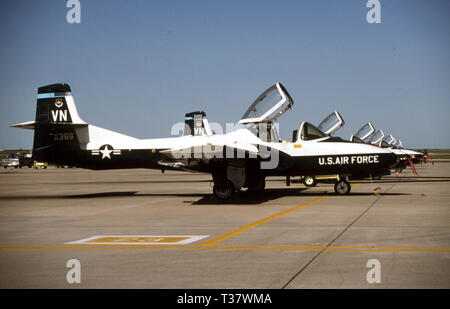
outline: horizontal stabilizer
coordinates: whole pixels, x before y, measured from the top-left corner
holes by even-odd
[[[25,129],[34,130],[36,126],[50,126],[54,125],[63,126],[69,126],[77,128],[85,127],[89,125],[86,123],[69,123],[49,124],[43,124],[37,123],[34,121],[29,121],[27,122],[21,123],[13,125],[11,125],[11,127]]]
[[[13,125],[11,125],[11,127],[18,128],[33,130],[34,130],[36,122],[34,121],[30,121],[26,122]]]

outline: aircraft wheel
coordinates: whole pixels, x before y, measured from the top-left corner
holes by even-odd
[[[345,180],[341,180],[337,182],[336,182],[334,187],[335,191],[336,194],[341,195],[345,195],[350,193],[351,187],[350,183]]]
[[[258,177],[248,188],[249,192],[255,193],[264,191],[266,183],[265,181],[265,177]]]
[[[306,176],[303,181],[304,185],[308,187],[313,187],[317,185],[317,181],[314,176]]]
[[[395,171],[400,173],[401,171],[402,173],[403,167],[399,166],[397,167],[395,167]]]
[[[234,186],[232,182],[228,180],[224,180],[226,181],[215,182],[213,188],[213,192],[216,197],[222,200],[225,200],[231,197],[234,192]]]

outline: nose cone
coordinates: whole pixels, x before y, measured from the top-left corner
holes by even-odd
[[[371,149],[371,151],[378,154],[379,158],[379,167],[388,168],[390,168],[394,166],[399,163],[401,155],[388,148],[382,148],[377,146],[371,145],[367,145],[368,149]]]

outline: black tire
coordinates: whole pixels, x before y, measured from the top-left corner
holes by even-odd
[[[226,200],[230,198],[233,194],[235,189],[234,190],[234,186],[232,182],[228,180],[224,180],[226,181],[214,182],[213,192],[216,197],[221,200]]]
[[[252,193],[259,193],[264,191],[265,189],[266,182],[265,181],[265,177],[259,177],[255,179],[254,180],[248,187],[248,191]]]
[[[341,180],[337,182],[336,181],[334,188],[336,194],[340,195],[344,195],[349,194],[351,190],[351,186],[349,182],[345,180]]]
[[[305,178],[304,176],[303,182],[305,186],[309,187],[313,187],[317,185],[317,181],[314,176],[306,176]]]

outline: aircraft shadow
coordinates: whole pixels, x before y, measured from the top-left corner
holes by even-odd
[[[406,179],[387,179],[373,180],[374,185],[375,184],[380,183],[433,183],[450,182],[450,178],[444,177],[439,177],[439,179],[426,179],[432,177],[425,177],[421,179],[412,178]],[[370,185],[370,181],[366,181],[365,183]]]
[[[154,181],[150,180],[134,181],[119,181],[112,180],[110,181],[105,181],[81,182],[64,182],[64,185],[80,185],[78,184],[87,185],[97,185],[118,184],[155,184],[168,183],[166,184],[175,183],[192,183],[211,182],[211,180],[160,180]],[[39,184],[55,184],[53,183],[48,183],[43,182]]]
[[[296,196],[300,197],[305,196],[317,197],[324,196],[340,196],[331,191],[327,191],[303,192],[309,189],[307,188],[290,188],[288,189],[268,189],[257,195],[246,192],[240,192],[228,200],[223,201],[215,198],[213,194],[205,195],[199,200],[191,204],[194,205],[200,205],[223,204],[261,204],[269,201],[288,196]],[[375,192],[359,192],[355,193],[351,193],[346,197],[357,196],[373,196]],[[380,195],[385,196],[392,196],[413,195],[409,193],[385,193],[381,192]]]
[[[267,189],[263,192],[257,194],[244,191],[237,193],[228,200],[218,200],[213,194],[193,193],[138,193],[138,191],[124,191],[104,192],[70,195],[42,195],[20,196],[0,196],[0,200],[22,200],[35,199],[39,200],[54,199],[89,199],[115,197],[169,197],[194,198],[200,198],[195,201],[190,200],[182,202],[194,205],[222,205],[230,204],[250,205],[261,204],[273,200],[288,196],[309,196],[313,197],[326,196],[339,196],[329,189],[321,191],[308,191],[308,188],[290,188],[286,189],[281,188],[277,189]],[[357,196],[372,196],[375,192],[355,192],[350,194],[346,197]],[[392,196],[413,195],[409,193],[388,193],[378,192],[383,196]]]

